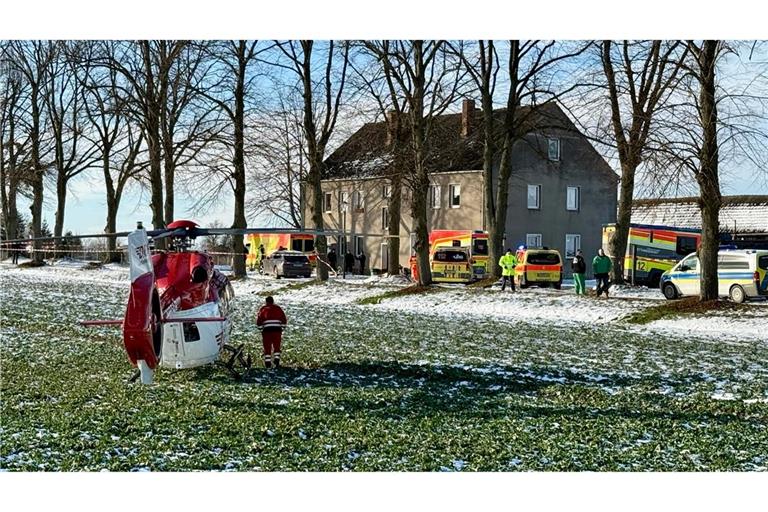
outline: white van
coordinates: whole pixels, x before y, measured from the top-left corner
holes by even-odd
[[[719,250],[718,255],[718,294],[722,297],[730,297],[735,303],[741,303],[750,298],[762,296],[768,296],[768,250]],[[672,268],[662,275],[660,286],[665,298],[671,300],[683,296],[694,296],[700,294],[699,260],[697,254],[693,253],[685,257]]]

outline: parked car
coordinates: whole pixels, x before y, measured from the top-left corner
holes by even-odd
[[[763,296],[768,296],[768,250],[719,250],[718,255],[718,295],[722,297],[730,297],[735,303],[742,303],[748,299]],[[699,260],[697,254],[693,253],[684,258],[671,269],[664,273],[661,278],[661,289],[665,297],[669,300],[677,299],[682,296],[694,296],[700,294],[700,283]]]
[[[309,258],[300,251],[278,250],[265,257],[263,263],[263,270],[264,274],[272,275],[277,278],[284,277],[310,277],[311,273],[311,266]]]
[[[542,248],[527,248],[518,258],[518,263],[515,269],[515,274],[516,280],[520,287],[524,288],[535,285],[543,287],[553,286],[556,290],[561,288],[563,278],[562,261],[560,254],[557,250]]]

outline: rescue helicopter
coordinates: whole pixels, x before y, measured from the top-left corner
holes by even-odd
[[[223,365],[236,379],[242,376],[237,368],[238,363],[244,373],[251,369],[252,357],[244,352],[244,345],[234,346],[229,343],[232,326],[230,316],[234,292],[227,277],[214,268],[212,257],[205,252],[192,249],[192,241],[199,236],[282,232],[334,235],[339,233],[324,231],[308,231],[291,229],[253,228],[200,228],[194,221],[178,220],[168,224],[166,228],[146,231],[140,221],[135,231],[92,235],[76,235],[69,238],[126,237],[131,286],[123,319],[79,321],[82,326],[121,326],[124,347],[129,361],[137,369],[130,381],[140,380],[142,384],[152,384],[157,367],[166,367],[181,370],[216,363]],[[151,253],[149,240],[169,239],[168,250]],[[8,241],[55,241],[55,237]]]

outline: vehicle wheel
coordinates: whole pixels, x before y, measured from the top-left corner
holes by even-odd
[[[652,271],[649,277],[648,283],[648,287],[651,288],[659,288],[660,285],[661,273],[657,271]]]
[[[733,302],[741,304],[741,303],[745,302],[746,298],[746,294],[743,288],[739,285],[734,285],[730,290],[730,297],[733,301]]]
[[[553,284],[554,289],[560,290],[562,286],[562,283],[558,282]]]
[[[672,300],[677,299],[679,295],[677,289],[672,283],[668,283],[663,286],[662,291],[664,295],[667,300]]]

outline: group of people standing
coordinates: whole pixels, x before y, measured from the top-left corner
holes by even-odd
[[[347,273],[354,273],[354,264],[356,259],[359,263],[359,273],[364,275],[365,271],[367,258],[363,251],[360,251],[358,255],[354,256],[348,249],[343,256],[343,268],[342,270]],[[327,256],[329,264],[334,270],[339,269],[339,262],[338,255],[333,247],[328,252]]]
[[[592,266],[594,275],[597,282],[597,296],[600,297],[604,292],[607,299],[610,285],[609,279],[609,275],[612,264],[610,259],[604,252],[601,247],[592,261]],[[515,269],[518,263],[518,259],[511,249],[507,249],[506,253],[501,257],[498,263],[502,270],[502,286],[501,291],[505,290],[507,283],[509,283],[511,290],[515,292],[515,280],[514,282]],[[574,280],[576,295],[586,295],[586,264],[582,250],[579,249],[571,262],[571,268]]]
[[[593,272],[597,283],[596,293],[599,298],[604,292],[607,299],[610,285],[609,280],[609,275],[612,264],[610,258],[606,256],[602,248],[600,248],[597,255],[593,258],[592,263]],[[586,271],[586,263],[583,256],[583,252],[579,249],[571,262],[571,269],[573,274],[575,289],[577,295],[586,295],[585,277]]]

